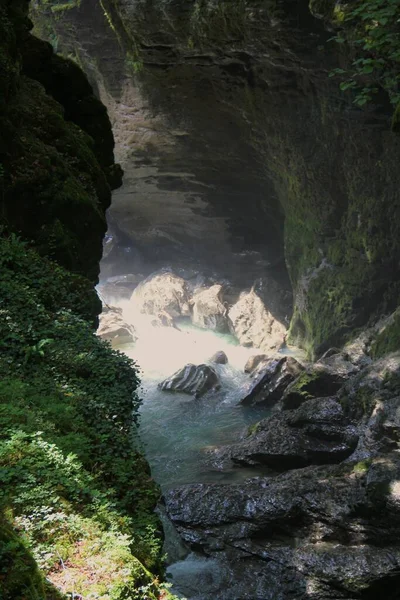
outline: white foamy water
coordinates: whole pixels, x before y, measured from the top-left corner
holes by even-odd
[[[244,395],[250,379],[243,371],[246,360],[259,351],[239,346],[233,335],[216,333],[194,327],[188,319],[178,322],[178,328],[153,326],[153,317],[136,312],[131,302],[118,302],[123,311],[124,319],[135,327],[139,339],[133,344],[120,345],[119,349],[135,360],[141,370],[143,403],[141,408],[140,435],[154,477],[164,490],[185,483],[223,481],[237,481],[255,474],[254,470],[238,468],[223,472],[211,466],[207,454],[207,447],[233,443],[246,433],[247,427],[267,414],[265,410],[257,410],[240,406],[239,401]],[[198,400],[187,394],[159,391],[158,384],[188,363],[200,364],[208,361],[214,353],[221,350],[225,352],[229,361],[227,365],[213,365],[221,380],[221,391],[211,392]]]
[[[154,326],[152,317],[138,313],[131,301],[115,301],[111,303],[122,308],[124,320],[133,325],[139,338],[134,344],[120,345],[119,349],[135,360],[141,371],[143,403],[140,412],[140,436],[153,476],[165,491],[180,484],[208,482],[237,482],[260,473],[255,469],[235,468],[220,470],[212,464],[207,454],[208,448],[237,442],[247,431],[248,427],[268,415],[268,411],[240,406],[239,401],[245,394],[250,382],[250,376],[244,373],[244,366],[250,356],[261,353],[255,348],[240,347],[233,335],[216,333],[194,327],[187,318],[178,323],[178,328]],[[169,558],[168,578],[173,584],[172,593],[188,600],[215,600],[230,582],[229,575],[216,558],[207,558],[192,552],[184,546],[172,524],[161,507],[159,508],[165,531],[165,551]],[[158,384],[188,363],[200,364],[208,361],[214,353],[221,350],[225,352],[229,361],[227,365],[213,365],[221,380],[221,391],[211,392],[198,400],[187,394],[166,392],[159,389]]]

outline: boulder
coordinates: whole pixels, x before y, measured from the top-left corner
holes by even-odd
[[[111,342],[115,344],[135,342],[137,338],[134,327],[126,322],[123,317],[122,309],[117,307],[112,307],[108,306],[103,308],[103,310],[99,317],[99,326],[96,334],[103,339]]]
[[[223,303],[222,296],[222,285],[216,284],[209,288],[200,290],[195,293],[191,301],[192,307],[192,321],[194,325],[201,328],[221,332],[229,331],[227,319],[227,309]]]
[[[322,398],[305,402],[298,410],[275,414],[270,418],[262,420],[250,429],[250,436],[238,443],[210,451],[210,457],[220,466],[228,463],[228,460],[241,465],[261,465],[266,466],[276,471],[299,468],[312,464],[327,464],[339,462],[350,456],[357,446],[358,438],[356,427],[345,417],[342,406],[333,398]]]
[[[198,600],[241,598],[272,600],[338,600],[387,598],[397,600],[400,583],[400,385],[400,351],[367,365],[355,374],[351,374],[336,396],[304,399],[298,407],[276,413],[252,427],[247,438],[224,448],[208,448],[208,462],[222,474],[233,466],[256,465],[256,474],[267,471],[268,476],[255,476],[235,484],[207,483],[181,486],[165,494],[167,512],[185,542],[194,550],[219,561],[221,573],[228,574],[219,589],[198,596]],[[338,353],[334,352],[324,358],[328,360]]]
[[[252,374],[252,380],[249,384],[247,392],[239,403],[243,405],[260,406],[271,406],[280,400],[289,384],[295,380],[304,368],[298,361],[291,357],[281,357],[277,358],[271,358],[265,361],[260,362]]]
[[[353,373],[353,368],[357,371],[350,363],[344,367],[341,359],[336,363],[333,359],[328,359],[324,362],[316,363],[310,367],[306,368],[287,388],[282,399],[282,407],[285,409],[293,409],[297,408],[305,401],[312,398],[333,396],[339,391]]]
[[[136,309],[145,314],[153,315],[163,323],[170,324],[176,318],[190,315],[189,302],[189,296],[185,280],[169,272],[164,272],[153,275],[149,277],[137,286],[131,297],[131,302],[134,303]]]
[[[261,362],[265,362],[270,358],[265,354],[256,354],[258,355],[251,356],[247,361],[244,368],[244,372],[247,373],[252,373],[258,366]]]
[[[384,464],[378,458],[365,467],[349,462],[339,465],[312,466],[271,477],[254,477],[238,484],[197,484],[181,486],[168,492],[164,497],[167,513],[188,545],[221,562],[221,572],[229,570],[230,578],[221,591],[212,596],[226,600],[230,598],[260,598],[264,600],[349,599],[357,598],[372,599],[381,597],[380,590],[389,590],[381,596],[395,600],[400,582],[400,548],[398,544],[400,533],[400,505],[395,483],[400,477],[400,459],[394,452]]]
[[[400,396],[399,392],[400,380],[400,352],[383,358],[371,364],[355,377],[349,380],[341,390],[340,401],[347,417],[360,422],[360,439],[354,455],[355,459],[362,460],[369,459],[378,453],[389,452],[400,448]]]
[[[212,389],[216,390],[220,388],[220,384],[218,376],[214,370],[209,365],[203,364],[197,366],[192,364],[187,365],[159,384],[158,386],[162,391],[177,392],[194,395],[196,397],[200,397]]]
[[[209,360],[209,362],[217,364],[227,364],[228,362],[228,358],[224,351],[217,351]]]
[[[238,301],[229,309],[228,318],[229,328],[243,346],[255,347],[265,351],[279,348],[285,341],[286,328],[278,321],[273,317],[257,294],[253,291],[241,293]]]

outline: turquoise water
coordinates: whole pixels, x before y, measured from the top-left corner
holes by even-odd
[[[178,324],[179,329],[164,327],[156,327],[151,324],[152,318],[134,312],[132,303],[120,303],[124,311],[124,317],[134,325],[138,335],[137,343],[120,346],[121,350],[136,361],[141,369],[143,402],[140,413],[140,436],[153,476],[164,491],[179,485],[191,483],[236,482],[261,474],[256,469],[236,468],[221,470],[211,464],[207,457],[207,448],[233,443],[246,434],[248,427],[268,415],[268,411],[242,407],[238,404],[252,380],[244,371],[244,366],[250,356],[260,353],[257,349],[242,348],[232,335],[215,333],[193,327],[187,319]],[[160,505],[159,510],[163,521],[165,534],[165,549],[169,564],[167,575],[173,586],[171,591],[179,597],[189,600],[216,600],[229,583],[229,574],[216,558],[207,558],[186,549]],[[206,361],[218,350],[222,350],[228,355],[228,365],[214,365],[221,381],[221,390],[197,399],[185,394],[177,394],[158,390],[158,383],[188,363],[199,364]],[[299,354],[288,350],[285,354]]]
[[[148,322],[144,326],[142,318],[142,332],[138,328],[139,339],[136,343],[119,347],[128,355],[135,359],[142,370],[142,402],[140,422],[140,436],[154,477],[164,490],[183,483],[237,481],[256,474],[254,469],[237,468],[222,472],[210,466],[206,453],[207,448],[232,443],[246,433],[248,426],[266,416],[267,411],[241,407],[238,404],[250,382],[249,376],[243,372],[246,360],[257,351],[239,346],[233,336],[226,334],[218,334],[196,328],[184,321],[179,324],[180,330],[162,327],[152,327]],[[218,350],[223,350],[228,356],[228,365],[214,365],[221,381],[221,390],[196,399],[189,395],[166,392],[158,389],[158,383],[188,363],[199,364],[206,361]]]

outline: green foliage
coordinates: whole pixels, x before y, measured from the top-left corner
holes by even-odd
[[[24,543],[14,532],[8,520],[0,515],[0,588],[2,600],[61,600],[62,596],[53,588],[49,584],[40,573],[33,557]]]
[[[382,88],[388,93],[391,102],[396,108],[400,103],[400,5],[398,0],[358,0],[343,6],[343,28],[333,39],[340,44],[347,42],[352,47],[353,59],[350,69],[335,69],[330,76],[339,75],[345,78],[340,85],[343,91],[351,89],[355,90],[356,94],[354,102],[361,107],[373,99],[374,95]]]
[[[87,281],[69,273],[50,260],[42,258],[14,234],[0,240],[0,514],[10,513],[15,529],[24,539],[42,573],[65,592],[91,593],[94,599],[157,598],[162,588],[150,571],[160,571],[161,541],[158,522],[152,511],[160,493],[151,478],[144,458],[132,445],[135,435],[132,428],[140,401],[136,393],[139,381],[132,361],[95,336],[89,322],[83,318],[92,314],[91,303],[86,301]],[[3,594],[7,600],[10,589],[6,580]]]
[[[367,473],[369,469],[371,464],[371,460],[368,459],[360,461],[353,466],[353,471],[354,473],[362,475]]]

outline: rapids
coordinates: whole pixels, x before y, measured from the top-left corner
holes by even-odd
[[[136,343],[122,344],[117,347],[136,362],[142,380],[139,436],[154,478],[164,492],[173,487],[187,483],[218,482],[235,482],[262,474],[261,469],[235,468],[223,471],[207,463],[207,448],[233,443],[246,434],[249,427],[267,415],[268,410],[243,407],[238,404],[251,377],[244,373],[244,366],[249,357],[261,352],[255,348],[241,347],[234,336],[200,329],[192,325],[189,318],[180,319],[177,323],[178,329],[152,325],[153,317],[140,314],[129,300],[113,299],[112,304],[122,308],[124,320],[133,325],[138,337]],[[159,512],[164,528],[168,568],[167,575],[174,583],[172,591],[179,597],[191,600],[201,600],[218,597],[218,590],[225,588],[227,575],[216,560],[206,558],[189,551],[183,544],[161,507]],[[186,394],[161,391],[157,384],[188,363],[199,364],[207,361],[220,349],[228,356],[228,365],[213,365],[221,380],[221,390],[210,392],[200,399],[196,399]]]
[[[141,395],[143,399],[140,415],[140,437],[154,477],[164,491],[177,485],[187,483],[238,480],[255,474],[254,470],[238,469],[221,472],[207,466],[203,450],[212,446],[232,443],[245,433],[248,426],[264,417],[267,411],[241,407],[238,403],[250,378],[243,371],[247,359],[256,352],[253,348],[244,348],[238,345],[234,337],[228,334],[221,334],[193,327],[188,319],[181,319],[178,323],[179,329],[151,325],[152,318],[146,315],[137,314],[128,303],[121,303],[125,318],[135,326],[139,338],[135,343],[119,345],[119,349],[136,361],[141,372],[142,386]],[[229,361],[227,365],[213,365],[221,380],[221,390],[207,394],[199,400],[183,393],[169,393],[158,389],[158,383],[188,363],[199,364],[208,361],[217,350],[225,351]]]

